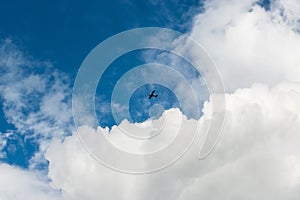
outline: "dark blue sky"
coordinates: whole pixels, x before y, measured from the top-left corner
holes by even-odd
[[[168,27],[179,31],[184,32],[189,28],[193,14],[200,9],[200,4],[198,0],[171,0],[163,1],[153,0],[149,1],[133,0],[111,0],[107,1],[101,0],[90,0],[86,1],[80,0],[75,1],[65,0],[41,1],[36,0],[24,1],[1,1],[0,6],[0,38],[12,38],[15,43],[22,46],[31,55],[35,58],[51,61],[57,67],[63,71],[73,75],[75,75],[81,63],[87,54],[99,43],[109,37],[122,31],[134,28],[149,26]]]

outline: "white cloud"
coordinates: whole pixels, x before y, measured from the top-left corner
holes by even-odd
[[[256,85],[248,89],[241,89],[232,94],[227,96],[228,106],[227,123],[224,132],[224,136],[216,148],[215,154],[207,159],[205,165],[210,162],[214,163],[218,163],[216,167],[211,166],[210,171],[202,176],[194,178],[194,182],[186,188],[185,192],[181,195],[181,199],[205,198],[210,199],[232,199],[236,198],[251,199],[299,199],[300,195],[299,191],[300,187],[300,149],[298,143],[300,136],[298,131],[300,127],[300,123],[299,119],[300,111],[298,103],[300,99],[300,95],[299,84],[291,84],[287,82],[270,89],[263,85]]]
[[[60,193],[51,188],[48,184],[46,180],[41,179],[39,174],[33,172],[27,171],[14,167],[10,166],[6,164],[0,164],[0,172],[1,176],[0,183],[0,199],[7,200],[21,200],[25,199],[40,200],[47,200],[60,199]]]
[[[4,147],[6,146],[7,140],[7,138],[12,134],[9,132],[5,133],[1,133],[0,131],[0,159],[6,158],[7,155],[6,152],[3,151]]]
[[[93,199],[103,198],[126,199],[221,199],[231,199],[235,198],[252,199],[262,198],[267,199],[298,199],[300,195],[300,148],[298,144],[300,137],[298,131],[300,127],[300,109],[299,105],[300,97],[300,84],[286,82],[271,88],[258,83],[250,88],[240,89],[233,93],[227,95],[227,122],[224,128],[223,136],[212,154],[202,162],[197,159],[197,153],[199,146],[194,147],[177,163],[171,167],[153,174],[141,175],[132,175],[119,173],[102,166],[87,153],[76,135],[68,137],[64,142],[56,141],[51,145],[46,156],[50,163],[49,170],[49,176],[52,180],[52,187],[62,189],[65,199],[80,199],[84,198]],[[99,141],[92,139],[89,145],[100,145]],[[112,129],[111,135],[118,133],[117,129]],[[89,131],[96,133],[91,129],[86,129],[87,135]],[[182,121],[190,126],[192,122]],[[130,130],[130,124],[126,123],[127,129]],[[119,158],[121,163],[127,159]],[[210,108],[207,103],[205,109]],[[132,123],[131,130],[135,127]],[[106,152],[112,156],[112,152]]]
[[[98,199],[102,198],[109,199],[127,199],[126,193],[128,193],[134,187],[132,183],[136,177],[129,178],[125,175],[120,174],[102,167],[84,150],[82,145],[75,134],[74,136],[67,138],[63,145],[58,141],[54,141],[47,154],[47,159],[50,161],[49,166],[49,177],[52,178],[52,187],[58,189],[62,189],[62,192],[64,199]],[[135,191],[133,190],[127,195],[134,195]]]
[[[239,1],[233,0],[229,1],[207,1],[205,12],[196,16],[190,36],[201,43],[207,50],[216,64],[222,75],[227,91],[232,91],[238,88],[247,87],[256,82],[274,85],[284,80],[299,81],[300,73],[299,67],[300,61],[298,54],[300,51],[300,35],[294,31],[294,26],[299,26],[295,19],[300,17],[296,14],[287,18],[281,15],[282,12],[293,12],[294,8],[288,7],[288,5],[297,4],[297,1],[276,1],[272,4],[270,13],[266,11],[258,5],[252,4],[256,1]],[[197,60],[197,51],[194,56]],[[281,6],[283,2],[284,7]]]

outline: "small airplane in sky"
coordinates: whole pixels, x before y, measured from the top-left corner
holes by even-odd
[[[156,97],[155,98],[159,95],[155,94],[157,95],[153,94],[155,93],[155,90],[153,90],[149,96],[148,98],[151,99],[152,97]]]

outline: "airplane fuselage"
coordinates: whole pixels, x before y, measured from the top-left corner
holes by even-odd
[[[156,94],[155,96],[154,92],[155,94],[155,90],[153,90],[149,96],[149,100],[150,99],[153,97],[157,98],[155,97],[159,96]]]

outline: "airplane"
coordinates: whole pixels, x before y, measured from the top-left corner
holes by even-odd
[[[151,99],[152,97],[156,97],[155,98],[159,95],[154,95],[155,91],[154,89],[149,96],[148,98]]]

